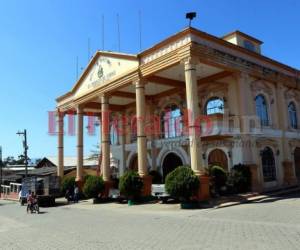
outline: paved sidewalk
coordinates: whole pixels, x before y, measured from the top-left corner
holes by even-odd
[[[230,250],[239,249],[254,249],[287,250],[300,248],[300,195],[287,196],[258,201],[253,203],[219,209],[180,210],[176,204],[165,205],[161,204],[153,204],[130,206],[112,203],[94,205],[89,201],[51,208],[41,208],[42,215],[26,214],[25,207],[10,201],[0,201],[0,239],[1,249],[131,249],[226,249]]]

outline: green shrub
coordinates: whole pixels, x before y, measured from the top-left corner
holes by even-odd
[[[85,182],[86,182],[88,178],[92,176],[93,175],[85,175],[83,179],[85,184]]]
[[[233,186],[235,192],[240,193],[248,192],[251,188],[251,174],[250,170],[248,166],[241,164],[237,164],[239,165],[235,165],[232,169],[229,180],[230,182]]]
[[[181,201],[189,201],[193,195],[194,196],[197,192],[200,184],[199,179],[194,173],[190,167],[186,166],[182,166],[178,167],[167,175],[166,178],[165,186],[166,190],[171,196],[180,200]]]
[[[68,189],[72,194],[74,191],[75,181],[75,177],[64,177],[61,184],[61,190],[62,194],[65,194]]]
[[[150,176],[152,176],[152,183],[155,184],[161,184],[162,182],[162,178],[161,174],[157,171],[155,170],[151,170],[149,173]]]
[[[120,193],[124,195],[129,199],[136,199],[140,197],[143,186],[143,184],[142,180],[139,176],[137,172],[132,170],[128,170],[130,171],[125,172],[123,176],[120,177],[119,182],[119,187]]]
[[[98,198],[99,194],[104,191],[104,182],[102,178],[103,177],[95,176],[89,176],[86,180],[85,185],[84,183],[83,191],[84,195],[88,198]]]
[[[226,187],[227,178],[227,174],[225,170],[221,167],[216,165],[214,166],[209,167],[209,175],[211,178],[211,191],[212,195],[222,193],[222,188],[225,187]]]

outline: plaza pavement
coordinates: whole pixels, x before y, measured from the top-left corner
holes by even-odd
[[[25,208],[14,202],[0,200],[0,249],[131,249],[219,249],[254,249],[279,250],[300,249],[300,195],[291,195],[278,198],[270,198],[257,202],[219,209],[180,210],[176,204],[153,204],[130,206],[112,203],[93,205],[89,201],[51,208],[41,208],[42,214],[26,214]]]

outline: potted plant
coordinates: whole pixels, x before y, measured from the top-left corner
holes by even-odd
[[[192,197],[196,195],[199,189],[200,182],[199,179],[194,173],[190,167],[186,166],[180,166],[167,175],[165,185],[166,191],[173,197],[177,199],[181,202],[181,208],[185,209],[192,208],[197,208],[198,206],[198,202],[192,201]]]
[[[99,203],[99,199],[101,196],[101,194],[104,190],[104,182],[102,178],[103,177],[95,176],[89,176],[86,180],[86,181],[83,187],[83,191],[84,195],[88,198],[93,198],[93,203]]]
[[[137,172],[135,171],[130,170],[130,171],[125,172],[123,176],[120,177],[119,183],[119,187],[120,193],[126,197],[128,201],[128,205],[133,205],[140,197],[143,186],[143,184],[142,180],[139,176]]]
[[[74,193],[75,179],[75,177],[74,177],[67,176],[63,178],[61,184],[61,193],[64,197],[65,196],[67,191],[71,194]]]
[[[251,188],[251,174],[250,170],[248,166],[241,164],[239,164],[234,166],[231,172],[230,177],[233,187],[233,188],[236,193],[242,193],[249,192]]]
[[[209,167],[209,175],[211,178],[211,192],[212,196],[217,196],[220,194],[225,194],[226,190],[227,174],[227,173],[222,167],[215,165]]]

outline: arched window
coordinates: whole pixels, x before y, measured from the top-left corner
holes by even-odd
[[[266,182],[275,181],[276,179],[276,171],[274,155],[272,149],[268,147],[265,147],[263,151],[261,153],[262,161],[262,165],[264,180]]]
[[[218,114],[224,114],[224,101],[220,98],[216,97],[212,97],[214,98],[209,99],[206,104],[205,109],[206,116],[207,115]]]
[[[294,103],[295,102],[290,102],[288,106],[288,110],[290,125],[292,128],[297,129],[297,118],[296,107]]]
[[[118,143],[118,136],[116,124],[112,124],[110,130],[110,144],[113,145],[117,145]]]
[[[131,142],[136,142],[137,140],[137,117],[135,116],[133,117],[132,117],[130,125],[131,137]]]
[[[162,111],[161,118],[162,138],[173,138],[177,137],[182,136],[183,130],[182,117],[182,113],[180,109],[177,105],[170,105],[172,106],[168,106],[163,113]]]
[[[264,96],[263,95],[259,95],[255,97],[256,109],[256,113],[259,118],[260,118],[261,124],[263,126],[268,126],[269,124],[268,113],[267,104]]]

